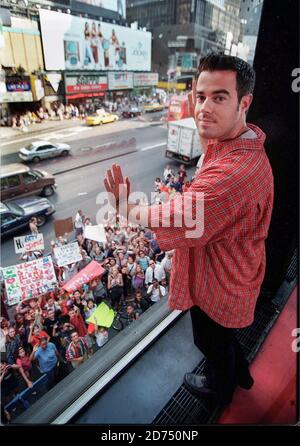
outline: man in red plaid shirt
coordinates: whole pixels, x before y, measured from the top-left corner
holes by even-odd
[[[230,403],[236,384],[249,390],[253,383],[244,354],[235,336],[235,329],[249,326],[253,322],[256,303],[265,271],[265,242],[270,222],[273,204],[273,175],[264,147],[265,135],[259,128],[246,122],[246,114],[251,104],[255,80],[255,72],[251,66],[239,58],[216,54],[212,54],[200,60],[197,82],[193,90],[193,104],[195,108],[195,120],[201,140],[206,142],[201,168],[197,170],[193,182],[184,193],[171,199],[169,203],[139,207],[140,217],[155,231],[160,248],[165,251],[175,248],[169,297],[169,304],[172,309],[191,310],[194,342],[206,357],[205,375],[186,374],[184,378],[185,385],[195,394],[216,399],[221,406]],[[125,184],[128,196],[130,192],[130,183],[127,177],[124,182],[120,167],[115,165],[108,172],[104,183],[107,191],[114,197],[122,210],[119,185]],[[201,223],[198,237],[194,237],[185,221],[179,228],[175,221],[180,217],[196,215],[196,223]],[[128,219],[134,219],[132,211],[135,205],[128,205]],[[203,211],[199,218],[196,208],[202,205]],[[183,198],[189,194],[193,197],[183,204]]]

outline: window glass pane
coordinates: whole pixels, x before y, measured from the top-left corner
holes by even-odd
[[[8,179],[6,178],[2,178],[1,181],[1,190],[5,190],[9,187],[8,183]]]
[[[2,224],[6,224],[14,220],[16,218],[13,215],[9,214],[3,214],[5,215],[1,215],[1,222]]]
[[[8,177],[8,182],[9,188],[11,188],[19,186],[21,184],[20,177],[19,175],[15,175],[15,176]]]
[[[89,15],[91,10],[101,4],[119,4],[125,1],[74,1],[62,0],[70,9],[70,14],[62,14],[52,9],[48,15],[57,14],[69,24],[56,47],[53,30],[47,35],[47,23],[41,28],[39,14],[34,15],[36,28],[41,30],[51,56],[44,66],[35,63],[20,45],[16,55],[15,67],[22,66],[26,72],[20,71],[16,83],[6,81],[14,91],[8,94],[23,100],[10,105],[13,130],[36,130],[36,139],[29,133],[18,137],[30,152],[39,144],[44,144],[37,148],[36,158],[51,158],[51,153],[42,154],[57,148],[46,141],[74,143],[76,156],[43,161],[43,171],[23,173],[24,184],[28,185],[47,176],[47,172],[54,174],[58,192],[48,199],[55,204],[57,220],[71,218],[74,232],[67,232],[68,243],[79,239],[83,259],[65,265],[57,264],[66,259],[50,250],[52,246],[62,247],[64,243],[55,232],[51,220],[43,227],[45,238],[45,254],[51,253],[58,284],[54,292],[54,303],[48,306],[47,298],[43,300],[41,325],[66,362],[60,364],[60,377],[71,373],[114,337],[122,338],[124,328],[128,326],[133,329],[142,314],[148,317],[159,300],[169,292],[172,262],[160,248],[152,231],[141,232],[143,227],[122,227],[120,222],[105,228],[106,241],[102,243],[84,236],[89,228],[86,218],[90,218],[92,226],[96,226],[96,195],[103,190],[102,179],[109,164],[106,158],[122,157],[119,162],[132,177],[132,184],[147,194],[148,203],[155,203],[170,199],[176,192],[180,193],[179,166],[174,159],[170,160],[170,177],[165,176],[165,168],[169,161],[165,157],[165,145],[168,138],[167,126],[169,105],[178,120],[185,107],[181,99],[187,95],[195,78],[200,57],[214,51],[238,56],[253,64],[256,42],[263,1],[225,0],[127,0],[126,5],[126,19],[128,26],[115,15],[116,41],[113,35],[112,12],[106,13],[102,32],[93,30],[93,23],[102,26],[97,18],[105,14],[105,7],[99,9],[99,14]],[[104,268],[103,277],[84,281],[88,275],[81,279],[76,289],[64,293],[63,286],[94,260]],[[24,209],[33,213],[53,211],[43,197],[26,197],[20,205],[10,204],[6,210],[22,215]],[[106,312],[113,315],[112,321],[106,326],[102,318],[95,330],[92,316],[102,303]],[[19,186],[21,182],[18,175],[2,179],[1,190]],[[4,267],[16,263],[15,252],[5,246]],[[100,117],[105,125],[86,128],[85,120],[87,116]],[[143,150],[143,161],[128,142],[131,127],[138,148]],[[118,25],[123,27],[124,36],[136,26],[136,39],[132,41],[118,35]],[[133,111],[134,107],[141,109],[141,117],[123,117],[122,110]],[[82,345],[74,347],[71,332],[75,329],[83,340]],[[183,180],[190,182],[195,174],[194,160],[187,168],[187,177]],[[177,162],[188,162],[184,152],[191,144],[187,137],[184,146]],[[20,15],[26,10],[30,18],[33,10],[25,7],[20,9],[12,7],[12,16],[17,11]],[[111,123],[108,113],[116,113],[122,118],[120,123]],[[31,83],[35,90],[31,102],[23,102],[24,96],[29,96]],[[62,69],[48,69],[48,65],[62,62]],[[47,312],[54,308],[55,332],[53,336],[53,319]],[[43,42],[35,31],[36,45],[42,48]],[[147,34],[143,34],[144,26],[151,35],[146,46]],[[51,194],[50,187],[45,187],[41,194]],[[102,169],[94,166],[105,158]],[[10,76],[17,70],[8,65]],[[73,27],[76,21],[82,25],[82,29]],[[78,353],[82,353],[82,361],[76,361]],[[18,158],[15,153],[12,158],[15,163]],[[83,211],[84,218],[78,213],[79,208]],[[24,126],[18,118],[19,114],[24,121]],[[155,190],[155,196],[150,198],[150,193]],[[17,61],[19,54],[24,62]],[[62,47],[64,53],[57,56]],[[28,70],[28,86],[25,80]],[[130,66],[134,59],[139,62]]]
[[[25,184],[29,184],[35,182],[37,178],[36,178],[35,174],[31,172],[28,172],[23,174],[23,179]]]

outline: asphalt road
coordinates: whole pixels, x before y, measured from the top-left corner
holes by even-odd
[[[55,238],[52,219],[74,217],[78,209],[82,209],[85,215],[91,217],[93,223],[96,223],[96,214],[99,208],[96,202],[97,193],[104,191],[103,181],[106,171],[113,163],[117,163],[122,167],[124,174],[130,177],[132,185],[132,191],[142,191],[148,194],[153,190],[154,181],[157,176],[162,176],[163,170],[166,164],[172,165],[177,173],[179,165],[165,158],[165,147],[167,135],[167,130],[163,125],[151,126],[147,123],[136,123],[135,128],[129,128],[119,129],[122,122],[119,122],[118,130],[114,123],[108,126],[104,135],[102,127],[81,132],[62,141],[71,143],[75,153],[70,157],[53,160],[46,160],[40,163],[40,167],[50,172],[64,172],[56,174],[57,193],[49,198],[56,205],[56,214],[40,229],[44,235],[46,251],[50,246],[50,241]],[[13,238],[1,242],[1,263],[3,267],[19,263],[18,256],[14,253]],[[130,147],[124,147],[120,144],[111,144],[115,141],[123,142],[135,137],[136,143]],[[188,168],[188,177],[190,180],[195,168]],[[90,151],[81,151],[86,147],[91,147]],[[102,150],[96,148],[103,144]],[[7,156],[15,156],[11,154],[3,157],[7,160]],[[101,134],[101,144],[98,143]]]

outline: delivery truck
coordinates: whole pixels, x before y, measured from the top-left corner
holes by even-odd
[[[181,163],[191,165],[196,165],[199,158],[203,151],[202,149],[198,131],[193,117],[171,122],[168,123],[168,128],[167,149],[165,154],[167,158],[171,158],[180,162]]]

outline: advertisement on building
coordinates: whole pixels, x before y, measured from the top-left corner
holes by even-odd
[[[151,71],[151,33],[108,23],[74,16],[67,14],[42,9],[39,11],[46,70],[118,70]]]
[[[133,83],[134,87],[154,86],[156,86],[158,83],[158,73],[134,73]]]
[[[99,75],[88,75],[78,74],[80,75],[67,76],[65,80],[66,92],[67,94],[78,93],[84,93],[89,92],[94,93],[106,91],[108,87],[107,80],[107,76]]]
[[[108,86],[109,90],[120,90],[133,89],[133,73],[115,72],[113,73],[108,73]]]
[[[1,88],[0,97],[0,102],[6,103],[19,102],[33,102],[33,95],[31,90],[30,79],[28,76],[23,79],[17,77],[11,78],[7,77],[5,84],[5,91]]]
[[[31,75],[30,78],[31,88],[33,96],[33,100],[36,101],[38,101],[44,97],[45,91],[44,93],[44,88],[42,84],[42,81],[34,76],[35,75]]]
[[[122,17],[126,18],[126,0],[78,0],[81,2],[79,3],[84,3],[93,6],[100,7],[111,10],[112,11],[118,12]]]

